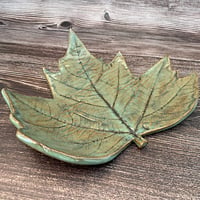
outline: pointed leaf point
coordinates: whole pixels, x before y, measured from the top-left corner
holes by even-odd
[[[116,54],[118,55],[116,56],[123,57],[120,51]]]
[[[14,114],[14,108],[10,100],[9,95],[9,90],[4,88],[1,90],[1,92],[3,97],[9,108],[12,114],[13,112]]]

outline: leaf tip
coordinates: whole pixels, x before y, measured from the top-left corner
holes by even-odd
[[[8,89],[4,88],[1,90],[1,92],[3,97],[11,112],[12,113],[14,113],[14,107],[12,106],[11,97],[10,99],[11,93]]]
[[[43,72],[45,76],[47,79],[48,80],[49,80],[49,76],[55,74],[51,72],[47,69],[45,68],[43,68]]]
[[[6,88],[2,88],[1,91],[2,96],[4,96],[5,92],[6,92]]]
[[[74,41],[77,37],[76,33],[71,29],[73,28],[70,28],[69,31],[69,43],[71,39],[72,40],[73,39]]]
[[[63,59],[79,57],[83,57],[87,55],[87,56],[91,54],[90,53],[87,49],[83,43],[72,29],[70,29],[69,33],[69,37],[68,48],[66,53],[64,57],[63,58]]]
[[[69,42],[74,41],[78,38],[75,32],[70,28],[69,31]]]
[[[122,55],[120,51],[115,55],[121,57],[122,57]]]
[[[44,74],[45,74],[45,75],[50,73],[48,69],[47,71],[47,69],[43,67],[42,69]]]
[[[4,99],[7,99],[7,95],[8,97],[7,93],[8,89],[4,88],[1,90],[1,93]]]
[[[170,65],[170,59],[169,55],[167,55],[162,58],[164,59],[161,59],[163,62],[169,65]]]

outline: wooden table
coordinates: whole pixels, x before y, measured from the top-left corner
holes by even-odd
[[[164,1],[154,0],[115,1],[109,0],[80,1],[22,0],[0,0],[0,88],[11,88],[23,94],[47,97],[51,97],[50,91],[42,71],[43,66],[52,71],[56,71],[58,59],[64,55],[68,44],[68,32],[70,25],[93,54],[98,57],[102,57],[106,62],[110,61],[119,50],[124,55],[131,70],[136,75],[140,75],[162,57],[166,55],[171,55],[173,69],[179,70],[181,76],[187,75],[194,71],[200,74],[200,2],[196,0],[191,1],[181,0],[168,0]],[[147,137],[149,145],[140,151],[134,144],[132,145],[113,161],[101,166],[74,166],[45,156],[35,151],[18,141],[15,136],[16,129],[9,121],[9,111],[2,97],[0,99],[0,199],[15,199],[19,200],[32,199],[79,199],[96,200],[171,199],[200,199],[200,109],[199,105],[192,115],[179,125],[169,130]]]

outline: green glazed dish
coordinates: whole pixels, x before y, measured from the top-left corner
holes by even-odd
[[[95,165],[105,163],[112,160],[129,145],[133,142],[140,148],[144,147],[148,142],[143,136],[167,129],[176,125],[189,116],[196,106],[198,101],[198,78],[196,74],[191,75],[183,78],[178,78],[175,71],[171,70],[170,61],[168,57],[162,59],[140,77],[136,77],[130,72],[122,55],[119,52],[112,61],[108,64],[92,56],[74,32],[70,29],[68,51],[64,57],[59,60],[59,71],[53,74],[44,68],[44,73],[48,81],[53,97],[52,99],[24,95],[5,89],[2,90],[2,94],[11,111],[10,118],[11,121],[17,129],[17,136],[19,140],[31,147],[47,155],[66,162],[83,165]]]

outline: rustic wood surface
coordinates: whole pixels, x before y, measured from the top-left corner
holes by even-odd
[[[122,52],[126,59],[131,71],[138,75],[144,72],[164,55],[171,55],[173,68],[180,71],[180,76],[188,75],[195,70],[200,76],[200,0],[166,0],[162,1],[156,0],[97,1],[86,1],[16,0],[0,0],[0,88],[11,88],[24,94],[51,97],[50,91],[42,71],[44,66],[50,70],[57,71],[57,60],[64,55],[67,47],[68,28],[72,26],[74,30],[94,55],[102,58],[107,62],[111,60],[118,51]],[[50,158],[35,151],[18,141],[15,136],[16,129],[9,121],[9,111],[2,97],[0,99],[0,199],[15,199],[19,200],[32,199],[84,199],[93,200],[100,199],[104,200],[161,199],[200,199],[200,105],[184,122],[172,129],[147,137],[149,141],[148,146],[140,150],[133,144],[113,161],[107,164],[99,166],[75,166]]]

